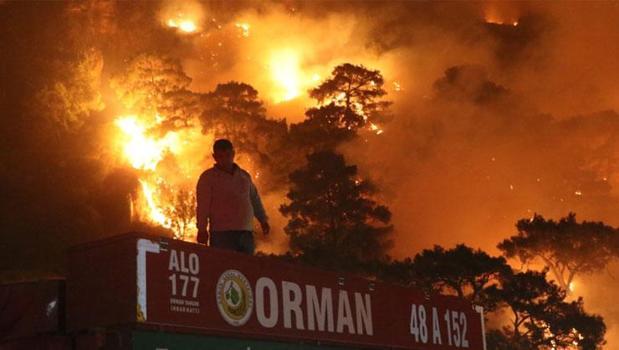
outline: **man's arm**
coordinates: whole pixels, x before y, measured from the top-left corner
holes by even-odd
[[[261,224],[262,230],[265,235],[269,233],[270,229],[268,222],[268,217],[265,210],[258,192],[256,187],[253,182],[250,182],[250,198],[254,213],[254,215],[258,220]]]
[[[208,180],[208,177],[203,174],[199,178],[196,189],[196,221],[198,232],[198,242],[206,244],[208,240],[207,225],[210,217],[211,195],[211,186]]]

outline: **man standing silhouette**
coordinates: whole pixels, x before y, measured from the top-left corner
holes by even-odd
[[[196,194],[197,203],[196,214],[198,233],[197,239],[199,243],[207,244],[210,230],[210,246],[220,248],[233,250],[253,255],[255,247],[253,236],[253,217],[257,218],[260,223],[263,234],[268,235],[270,229],[267,216],[256,188],[249,173],[239,167],[234,161],[235,152],[232,143],[226,139],[217,139],[213,146],[213,157],[216,163],[213,167],[203,172],[198,180]]]

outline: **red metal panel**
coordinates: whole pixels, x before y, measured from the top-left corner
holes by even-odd
[[[131,272],[123,268],[121,273],[132,276],[134,293],[124,293],[123,298],[132,298],[134,319],[141,323],[166,327],[183,327],[198,332],[228,336],[295,341],[311,341],[367,347],[386,347],[408,349],[483,349],[480,314],[474,311],[469,303],[453,297],[435,295],[427,296],[418,291],[282,262],[272,258],[259,258],[164,238],[126,236],[109,245],[118,248],[109,250],[129,254],[135,259],[131,260],[116,254],[117,265],[105,265],[109,269],[121,268],[122,263],[131,264]],[[114,305],[114,298],[105,298],[106,306],[100,306],[98,310],[130,307],[131,303],[127,301]],[[90,319],[89,325],[105,325],[113,321],[108,314],[100,320]],[[120,275],[101,269],[106,280]],[[81,287],[69,279],[69,288]],[[120,323],[131,320],[125,317],[114,320]],[[129,286],[130,282],[121,282],[118,286]],[[121,297],[121,292],[114,292],[117,298]],[[90,311],[73,309],[82,313]]]
[[[70,338],[65,336],[49,335],[42,335],[33,337],[16,339],[3,342],[0,342],[0,350],[71,350],[72,348]]]
[[[136,258],[135,235],[131,234],[111,238],[78,246],[70,249],[68,256],[67,287],[67,328],[72,331],[96,327],[132,323],[136,322],[136,290],[135,279],[136,271],[135,264]]]
[[[55,279],[30,282],[0,285],[0,340],[21,337],[27,337],[42,333],[57,332],[63,329],[64,313],[64,280]]]

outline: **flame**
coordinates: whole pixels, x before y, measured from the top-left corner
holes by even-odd
[[[393,81],[393,90],[396,92],[401,92],[403,90],[400,82],[396,81]]]
[[[165,216],[161,208],[157,205],[153,191],[152,186],[144,180],[140,179],[139,181],[141,185],[142,191],[148,207],[149,212],[148,213],[149,218],[156,223],[166,228],[171,228],[170,219]]]
[[[122,147],[122,155],[134,169],[138,170],[141,195],[135,202],[131,204],[132,216],[140,219],[172,230],[176,238],[189,239],[195,235],[195,230],[191,224],[196,221],[184,213],[182,219],[178,217],[175,206],[175,189],[186,187],[182,181],[193,178],[187,174],[194,171],[194,167],[183,167],[184,164],[191,163],[192,156],[186,156],[183,152],[187,151],[187,145],[193,145],[201,137],[200,132],[196,130],[170,131],[160,137],[149,135],[148,130],[158,125],[164,118],[157,115],[151,124],[134,115],[118,117],[114,123],[121,132],[120,139]],[[173,169],[158,169],[159,165],[167,153],[178,157]],[[173,187],[164,180],[164,173],[173,173]],[[189,197],[193,197],[193,192],[189,192]],[[167,197],[162,194],[166,193]]]
[[[502,8],[495,6],[488,6],[484,12],[485,22],[487,23],[501,25],[510,25],[515,27],[519,25],[518,17],[517,14]]]
[[[167,147],[166,141],[153,138],[146,135],[147,126],[134,115],[119,117],[115,122],[124,135],[124,141],[123,154],[132,166],[135,169],[154,172],[158,164],[163,158],[163,154]],[[169,228],[169,219],[164,216],[162,209],[158,206],[154,195],[153,186],[148,183],[146,179],[141,178],[139,180],[148,211],[147,216],[153,222],[163,226]]]
[[[268,67],[270,71],[271,79],[274,86],[273,99],[275,103],[279,103],[292,100],[300,96],[304,92],[317,84],[320,80],[320,75],[316,73],[311,73],[307,72],[302,68],[301,55],[298,50],[288,48],[273,51],[268,60]]]
[[[167,1],[161,2],[161,6],[159,16],[161,23],[165,26],[176,29],[180,32],[186,34],[196,33],[201,30],[200,25],[204,20],[204,9],[200,1],[194,0],[184,0],[182,1]]]
[[[485,22],[487,23],[501,25],[510,25],[515,27],[519,25],[519,23],[517,20],[511,21],[507,20],[507,21],[502,20],[495,17],[486,17]]]
[[[170,133],[160,140],[146,135],[147,126],[134,115],[130,115],[118,118],[115,123],[121,130],[125,136],[124,154],[134,168],[144,170],[155,170],[156,166],[163,158],[165,151],[179,148],[177,134]]]
[[[239,28],[241,31],[241,35],[244,37],[249,37],[250,24],[249,23],[241,22],[237,22],[236,24],[235,22],[235,27]]]
[[[300,85],[301,77],[299,58],[295,51],[288,49],[274,52],[271,57],[270,66],[272,77],[276,87],[276,92],[274,97],[275,103],[291,100],[299,96],[301,89]]]
[[[385,131],[377,125],[371,122],[369,124],[369,129],[374,132],[378,135],[382,134]]]
[[[198,28],[196,24],[193,20],[189,19],[168,19],[167,23],[168,27],[175,28],[177,28],[183,32],[188,33],[192,33],[197,32]]]
[[[127,116],[117,119],[115,123],[128,138],[123,150],[126,157],[134,168],[146,170],[155,170],[156,166],[162,158],[163,147],[158,142],[151,138],[145,137],[145,126],[139,122],[135,116]]]

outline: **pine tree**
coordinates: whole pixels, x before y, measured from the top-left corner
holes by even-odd
[[[387,249],[390,243],[387,236],[393,230],[389,223],[391,214],[386,206],[378,204],[372,197],[375,192],[374,187],[369,181],[360,179],[357,173],[357,168],[346,164],[343,156],[330,151],[324,151],[308,155],[308,165],[290,174],[291,188],[287,195],[290,202],[281,206],[280,211],[290,219],[284,231],[290,236],[290,245],[292,253],[309,264],[330,269],[347,270],[359,270],[368,264],[385,259]]]

